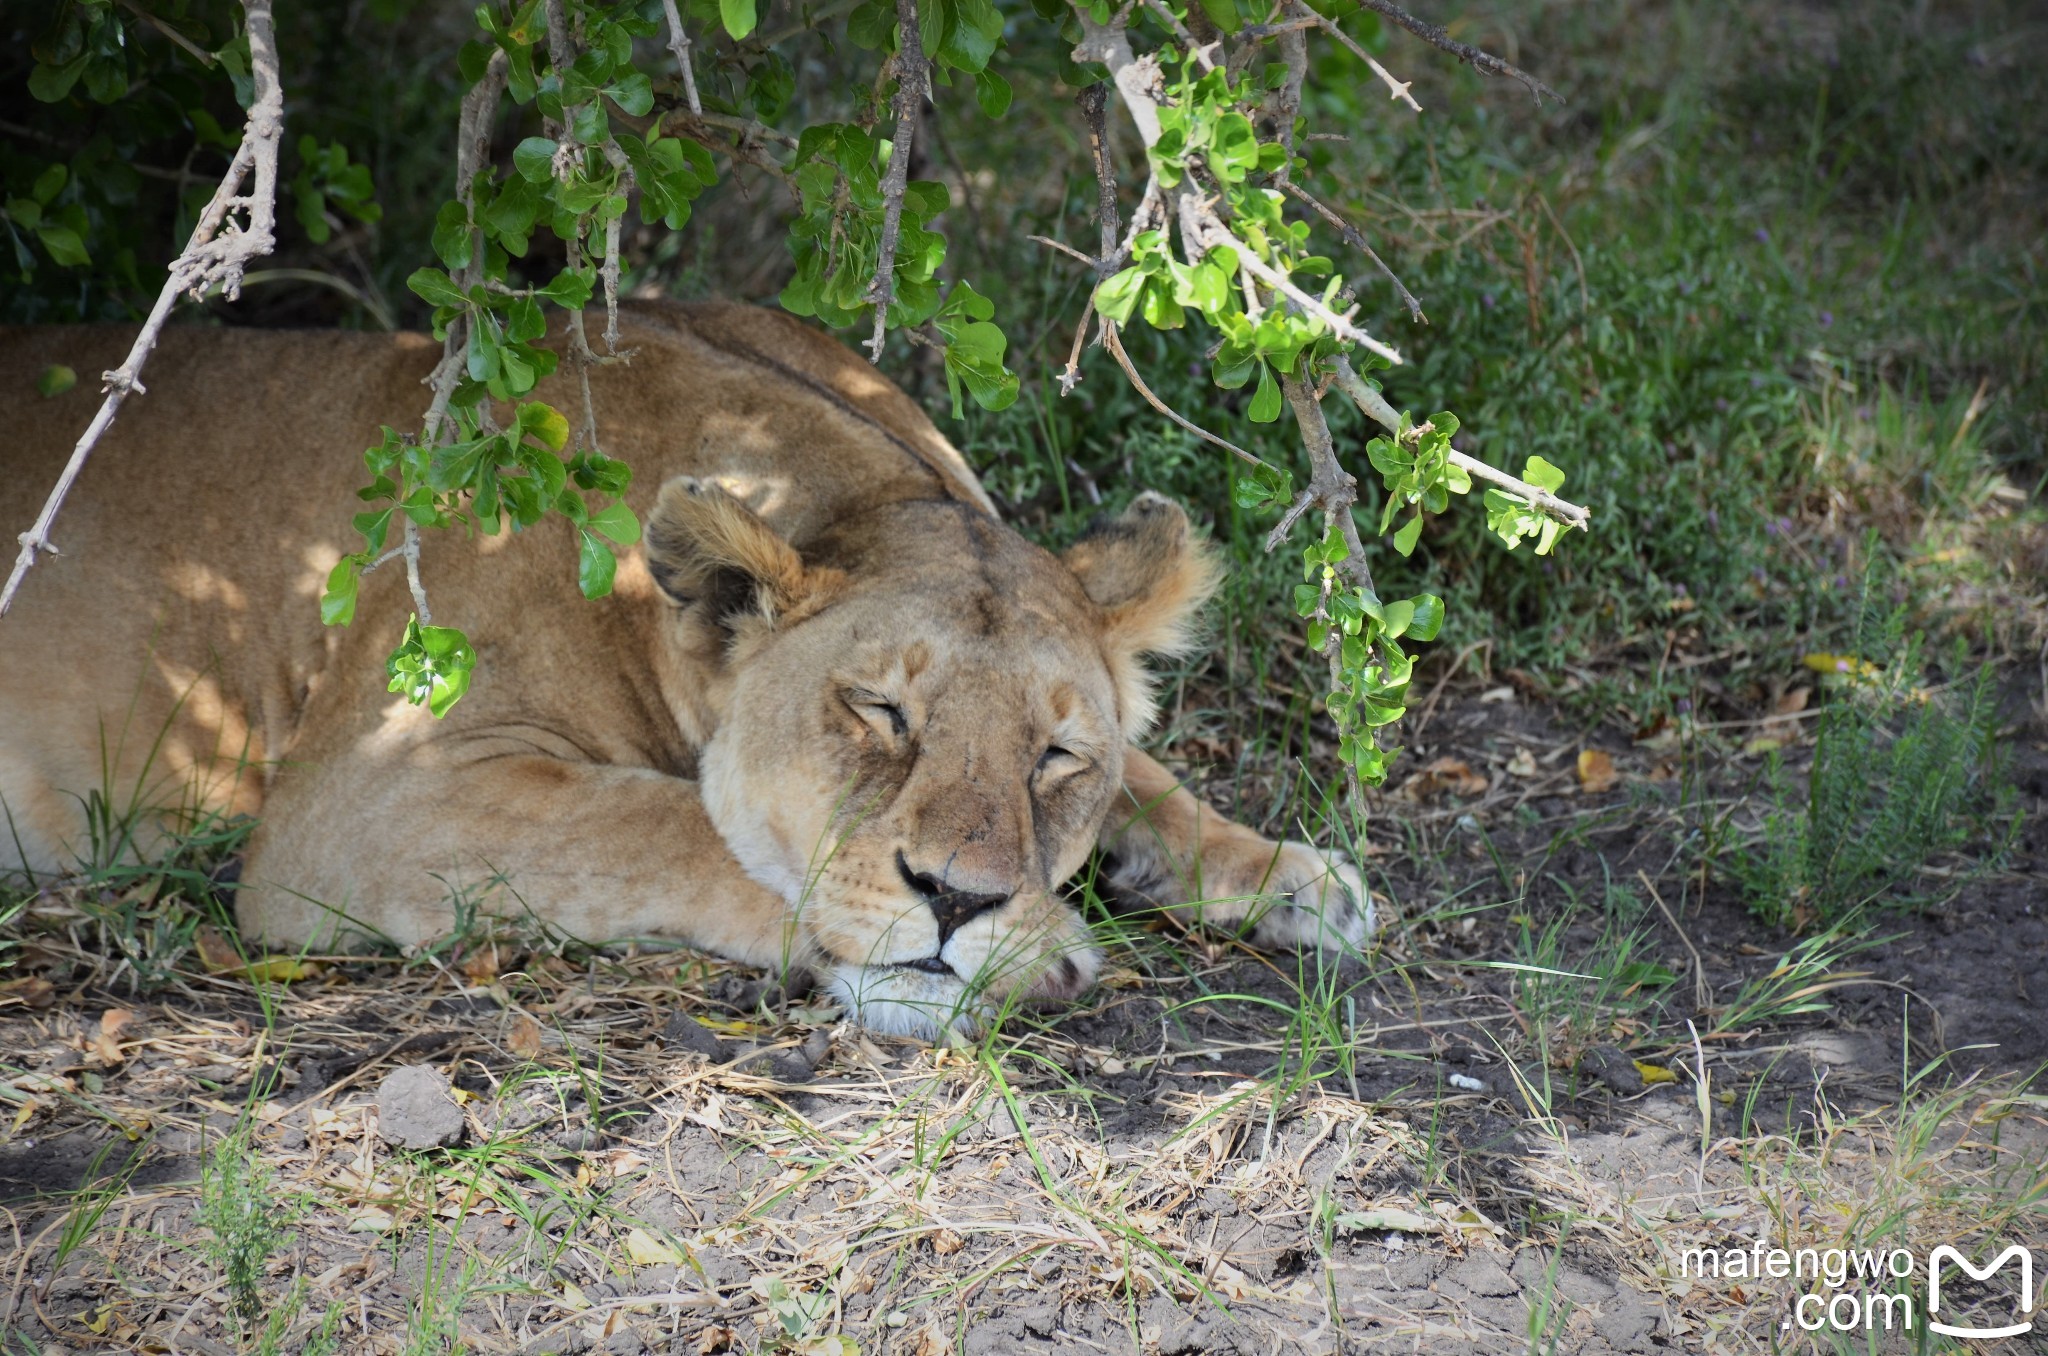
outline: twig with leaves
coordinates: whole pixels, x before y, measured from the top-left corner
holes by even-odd
[[[201,215],[183,252],[171,263],[166,281],[122,365],[103,374],[106,395],[30,529],[19,536],[20,550],[0,598],[0,614],[5,614],[39,553],[59,554],[49,533],[71,487],[130,393],[147,393],[139,378],[173,306],[182,294],[197,300],[216,287],[230,300],[238,298],[246,265],[274,249],[278,154],[285,118],[270,0],[246,0],[244,8],[249,43],[253,94],[242,139],[225,175]]]

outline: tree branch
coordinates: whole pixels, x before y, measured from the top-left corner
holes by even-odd
[[[690,58],[691,42],[675,0],[663,0],[669,38],[668,44],[677,59],[684,84],[687,103],[692,116],[702,117],[703,112]]]
[[[1406,103],[1412,111],[1419,113],[1423,110],[1410,93],[1411,83],[1399,81],[1379,62],[1329,18],[1311,11],[1307,17],[1314,17],[1315,26],[1336,39],[1367,65],[1389,89],[1391,98]]]
[[[1497,76],[1504,75],[1520,81],[1530,92],[1538,104],[1545,95],[1562,105],[1566,101],[1547,85],[1511,64],[1482,50],[1451,38],[1445,30],[1407,13],[1389,0],[1359,0],[1364,6],[1387,18],[1410,33],[1466,62],[1484,74]]]
[[[1396,350],[1373,337],[1353,323],[1356,306],[1341,315],[1293,283],[1287,275],[1260,259],[1252,248],[1236,239],[1215,215],[1214,209],[1190,196],[1181,197],[1183,237],[1191,253],[1198,248],[1204,253],[1218,246],[1228,246],[1236,253],[1240,266],[1272,290],[1284,296],[1303,313],[1323,322],[1339,339],[1356,344],[1398,366],[1404,361]]]
[[[894,60],[898,87],[894,102],[896,131],[882,185],[884,200],[884,217],[875,275],[867,296],[875,307],[873,335],[864,345],[870,349],[872,363],[879,363],[886,337],[888,309],[893,300],[895,257],[900,236],[902,208],[907,186],[909,161],[917,122],[926,94],[928,73],[921,41],[917,0],[896,0],[900,46]]]
[[[1101,328],[1104,345],[1120,365],[1133,386],[1150,405],[1181,428],[1210,443],[1228,451],[1250,465],[1271,469],[1261,458],[1195,424],[1172,409],[1156,396],[1140,376],[1121,345],[1115,325],[1104,318]]]
[[[139,377],[156,344],[169,313],[181,293],[197,299],[216,285],[231,300],[237,298],[247,263],[273,250],[278,150],[283,128],[283,100],[269,0],[244,0],[254,94],[241,143],[223,179],[201,215],[183,252],[171,263],[166,281],[121,367],[103,374],[106,397],[76,446],[32,527],[19,536],[20,551],[0,597],[0,614],[5,614],[39,552],[58,553],[48,536],[56,516],[85,463],[130,393],[147,393]],[[232,217],[237,211],[247,214],[240,225]]]
[[[1569,502],[1453,448],[1447,456],[1450,464],[1460,467],[1474,478],[1490,482],[1525,500],[1533,508],[1582,531],[1590,529],[1590,509]],[[1380,393],[1365,383],[1348,361],[1340,356],[1334,367],[1334,383],[1361,411],[1398,437],[1401,431],[1399,415]]]

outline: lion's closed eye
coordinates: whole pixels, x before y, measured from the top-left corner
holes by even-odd
[[[1041,755],[1034,766],[1033,777],[1041,787],[1049,786],[1086,770],[1091,764],[1081,754],[1057,744],[1049,746]]]
[[[863,689],[850,689],[842,694],[842,700],[853,713],[858,716],[879,734],[897,741],[907,739],[909,732],[909,722],[902,707],[879,694]]]

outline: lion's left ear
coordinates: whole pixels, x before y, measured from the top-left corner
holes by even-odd
[[[808,610],[844,577],[836,570],[810,568],[790,545],[749,508],[715,484],[690,477],[676,477],[665,484],[644,531],[648,569],[659,589],[681,607],[705,602],[723,613],[735,601],[771,623]]]
[[[1218,584],[1220,573],[1208,547],[1192,536],[1186,514],[1179,505],[1153,492],[1142,493],[1119,517],[1098,519],[1062,556],[1103,616],[1105,642],[1125,697],[1126,723],[1135,731],[1150,720],[1149,683],[1138,659],[1145,654],[1179,654],[1192,645],[1194,617]]]

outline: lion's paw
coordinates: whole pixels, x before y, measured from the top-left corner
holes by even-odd
[[[1357,868],[1345,853],[1323,851],[1310,844],[1296,841],[1283,844],[1264,886],[1248,914],[1251,943],[1267,950],[1311,947],[1330,952],[1356,952],[1376,930],[1377,922],[1372,897]]]

